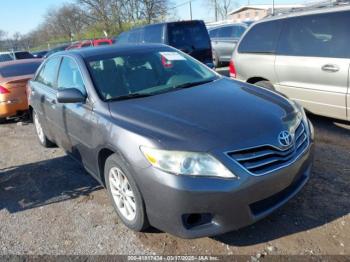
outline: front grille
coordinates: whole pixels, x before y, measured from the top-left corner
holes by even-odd
[[[292,146],[286,149],[279,149],[275,147],[268,145],[260,146],[252,148],[246,149],[241,150],[228,153],[229,156],[240,164],[244,168],[251,173],[255,175],[263,175],[273,171],[287,165],[291,163],[301,155],[305,150],[308,146],[309,142],[308,136],[303,122],[301,122],[295,131],[294,136],[294,142]]]

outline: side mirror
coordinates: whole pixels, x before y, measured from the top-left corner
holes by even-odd
[[[60,103],[84,103],[86,100],[86,95],[82,94],[82,92],[75,88],[68,88],[66,89],[58,90],[57,95],[57,102]]]

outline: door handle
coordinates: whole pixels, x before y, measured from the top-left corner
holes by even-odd
[[[323,66],[322,65],[322,69],[323,71],[332,72],[337,72],[339,71],[339,67],[336,65],[331,64],[327,64]]]

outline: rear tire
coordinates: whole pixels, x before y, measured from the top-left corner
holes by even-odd
[[[2,124],[6,122],[6,118],[0,118],[0,124]]]
[[[32,116],[33,121],[35,128],[35,129],[39,143],[46,148],[53,147],[56,145],[51,141],[49,140],[45,134],[41,124],[39,120],[38,116],[33,109]]]
[[[114,208],[122,222],[129,228],[135,231],[143,231],[149,227],[147,216],[143,199],[134,179],[130,172],[126,163],[118,154],[114,154],[107,158],[105,165],[104,172],[106,187]]]

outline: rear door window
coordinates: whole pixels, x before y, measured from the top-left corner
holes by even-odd
[[[241,26],[234,26],[233,29],[233,37],[236,38],[240,38],[245,31],[245,27]]]
[[[26,59],[35,58],[33,55],[28,52],[16,52],[15,55],[16,59]]]
[[[161,25],[154,25],[152,26],[148,26],[144,28],[144,42],[147,43],[162,43],[163,41],[162,37],[163,33],[163,26]]]
[[[350,22],[350,11],[345,12],[338,12],[306,16],[291,18],[286,20],[283,33],[278,46],[278,54],[283,55],[319,57],[350,58],[350,50],[349,46],[350,40],[350,35],[348,29]]]
[[[223,27],[219,29],[218,33],[218,37],[221,38],[231,38],[233,35],[233,27],[231,26],[225,26],[227,27]]]
[[[12,56],[9,54],[0,54],[0,62],[10,61],[13,60]]]
[[[213,38],[217,37],[219,29],[214,29],[209,31],[209,35],[212,39]]]
[[[36,78],[36,81],[41,83],[47,86],[52,88],[56,88],[56,84],[57,74],[58,69],[61,59],[60,57],[55,57],[51,59],[50,59],[44,64]]]
[[[189,48],[189,47],[197,49],[210,49],[210,41],[208,33],[204,23],[198,22],[184,22],[182,23],[168,23],[168,37],[169,45],[178,48]]]
[[[282,25],[282,20],[276,20],[272,21],[259,23],[253,26],[252,27],[242,40],[238,48],[238,53],[275,53],[277,45],[277,41],[279,37]]]

